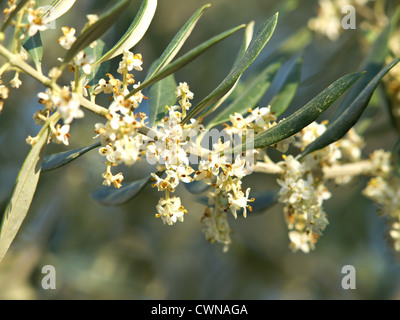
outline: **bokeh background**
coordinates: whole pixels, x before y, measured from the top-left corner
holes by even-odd
[[[153,217],[160,194],[149,186],[136,198],[119,207],[104,207],[93,201],[90,194],[101,186],[104,163],[96,151],[92,151],[76,161],[60,169],[42,174],[31,209],[9,253],[0,267],[0,299],[400,299],[400,267],[385,238],[385,219],[378,217],[376,206],[361,195],[367,178],[359,179],[346,186],[328,185],[334,197],[324,203],[331,222],[311,254],[291,253],[281,204],[277,204],[268,210],[229,222],[234,232],[230,249],[226,254],[218,244],[213,245],[205,241],[200,222],[205,207],[180,184],[177,192],[188,212],[184,222],[169,227]],[[160,0],[156,15],[146,37],[132,50],[143,54],[145,71],[161,53],[180,26],[203,4],[212,4],[183,48],[184,52],[214,35],[234,26],[254,20],[257,26],[277,11],[285,1],[247,0]],[[25,137],[36,134],[39,128],[33,122],[32,115],[40,106],[37,102],[37,93],[45,89],[22,74],[23,87],[12,90],[0,118],[0,212],[3,212],[19,170],[29,150]],[[318,36],[305,50],[303,81],[288,113],[300,107],[340,76],[358,70],[364,52],[363,44],[357,41],[357,30],[348,30],[334,43]],[[177,81],[187,81],[198,102],[222,80],[229,71],[241,42],[241,34],[237,34],[218,45],[176,74]],[[86,22],[85,13],[101,13],[111,4],[108,0],[78,1],[70,12],[57,21],[57,29],[42,33],[45,50],[44,65],[46,73],[65,52],[56,42],[61,35],[60,27],[66,25],[80,30]],[[307,21],[317,13],[317,1],[303,1],[281,15],[276,32],[263,53],[267,55],[288,37],[307,25]],[[391,149],[397,138],[388,127],[388,114],[383,107],[366,133],[365,157],[376,148]],[[46,153],[51,154],[93,143],[94,125],[100,118],[87,112],[85,118],[72,124],[70,146],[49,145]],[[110,45],[115,43],[128,27],[141,3],[136,0],[103,39]],[[275,177],[259,174],[254,174],[244,180],[244,185],[256,192],[277,188]],[[57,290],[43,290],[41,286],[41,267],[53,264],[57,273]],[[341,286],[343,265],[353,265],[357,272],[357,290],[344,290]],[[151,171],[144,162],[123,170],[127,181],[144,177]],[[144,72],[135,74],[138,80],[145,76]],[[118,63],[116,58],[111,67],[115,71]],[[0,1],[0,8],[4,8],[6,1]],[[257,68],[257,63],[244,76]],[[263,103],[268,103],[268,94]]]

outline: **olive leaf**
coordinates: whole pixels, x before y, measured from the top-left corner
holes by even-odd
[[[51,5],[49,9],[45,12],[42,18],[44,23],[48,23],[53,21],[57,19],[63,15],[70,10],[73,5],[75,4],[76,0],[55,0]]]
[[[261,52],[273,34],[278,20],[278,12],[276,14],[263,23],[257,32],[257,33],[243,56],[240,60],[235,63],[231,71],[218,87],[214,90],[190,111],[188,115],[182,120],[182,123],[186,123],[190,119],[204,111],[207,107],[216,102],[228,92],[229,92],[236,82],[236,81],[244,71],[248,68]]]
[[[303,58],[302,54],[292,65],[289,69],[286,76],[283,81],[283,85],[279,91],[273,98],[270,103],[271,107],[271,111],[274,112],[275,117],[278,117],[286,111],[296,94],[299,84],[301,80],[301,73]]]
[[[251,204],[252,209],[252,213],[260,213],[270,208],[278,202],[278,190],[273,190],[271,191],[262,192],[250,193],[251,197],[254,197],[255,201]]]
[[[344,111],[347,107],[358,95],[365,86],[376,76],[379,71],[383,68],[388,51],[388,42],[391,32],[391,24],[388,24],[382,31],[372,45],[367,55],[361,65],[360,70],[367,72],[363,78],[350,90],[344,98],[335,114],[334,119],[338,118]]]
[[[94,144],[80,148],[75,149],[51,155],[45,157],[42,167],[42,172],[53,170],[61,167],[78,158],[86,153],[91,150],[100,146],[102,144],[99,142],[94,143]]]
[[[236,58],[235,63],[236,63],[242,58],[251,42],[253,36],[254,30],[254,21],[251,21],[246,27],[244,34],[244,37],[240,49]],[[231,97],[232,94],[235,90],[240,80],[241,76],[239,76],[239,77],[229,91],[217,101],[207,110],[201,115],[204,116],[204,117],[212,113],[222,105],[227,99]]]
[[[121,188],[117,189],[110,187],[104,187],[99,189],[92,193],[92,198],[96,201],[103,205],[112,206],[116,206],[125,203],[135,197],[151,180],[151,175],[140,180],[134,181],[130,183],[124,184]]]
[[[281,121],[276,125],[271,127],[265,131],[255,136],[254,141],[254,148],[263,148],[272,145],[293,135],[314,121],[340,96],[358,80],[363,73],[359,72],[346,75],[337,80],[305,105],[287,118]],[[239,146],[239,148],[244,148],[244,146]]]
[[[117,43],[104,55],[100,59],[95,62],[94,66],[98,65],[104,61],[109,60],[123,53],[124,50],[129,50],[140,41],[148,29],[153,18],[157,7],[157,0],[144,0],[135,18],[125,33]]]
[[[172,74],[151,86],[149,92],[149,107],[150,123],[153,128],[156,127],[157,122],[163,118],[166,114],[166,110],[165,106],[170,106],[174,105],[177,99],[175,91],[177,86],[175,79],[173,74]]]
[[[375,76],[348,107],[339,117],[329,124],[325,132],[305,148],[305,149],[301,154],[301,158],[312,152],[320,149],[342,138],[356,123],[361,116],[368,104],[371,98],[373,93],[381,80],[386,74],[392,68],[400,61],[399,57],[384,68]]]
[[[132,0],[122,0],[99,18],[96,22],[85,28],[72,45],[70,49],[66,53],[63,59],[63,61],[60,67],[61,69],[65,68],[68,64],[75,56],[79,52],[96,40],[103,34],[110,29],[111,26],[117,21],[119,16],[124,12]]]
[[[30,37],[23,42],[23,46],[24,48],[28,53],[31,57],[38,71],[41,71],[42,60],[43,56],[43,49],[40,32],[37,32],[34,36]]]
[[[190,183],[184,183],[184,185],[189,192],[193,194],[198,194],[203,192],[210,188],[210,185],[208,185],[203,181],[201,180],[197,181],[195,180]]]
[[[50,130],[47,127],[41,134],[37,142],[33,146],[24,162],[16,180],[10,200],[5,210],[0,231],[0,262],[2,261],[22,224],[27,214],[35,192],[40,176],[44,150],[48,140]]]
[[[178,32],[171,41],[160,57],[156,61],[152,66],[149,71],[146,79],[150,78],[164,67],[169,64],[179,51],[192,32],[196,25],[199,20],[207,8],[209,8],[211,4],[207,4],[202,7],[193,14],[192,16],[184,25]]]
[[[208,129],[219,124],[229,121],[231,115],[235,113],[243,114],[243,113],[247,112],[249,108],[256,106],[259,101],[264,95],[270,86],[275,76],[283,62],[279,61],[266,67],[263,71],[253,78],[251,80],[246,86],[243,92],[225,108],[218,114],[215,117],[207,126]]]
[[[187,53],[182,56],[169,64],[150,78],[146,80],[140,85],[134,89],[128,94],[124,98],[127,99],[132,96],[136,93],[148,87],[182,68],[210,48],[239,30],[245,27],[245,25],[240,25],[240,26],[230,29],[212,38],[191,50]]]

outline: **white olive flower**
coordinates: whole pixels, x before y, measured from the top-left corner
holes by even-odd
[[[52,140],[57,143],[62,143],[65,145],[69,145],[69,141],[70,133],[69,135],[70,125],[63,125],[62,127],[58,124],[56,127],[54,132],[52,136],[55,140]]]
[[[393,242],[393,246],[396,251],[400,251],[400,223],[398,222],[393,222],[389,231],[389,234]]]
[[[14,88],[19,88],[21,86],[22,82],[17,76],[15,77],[11,80],[10,81],[11,86]]]
[[[87,20],[88,18],[88,24],[91,25],[98,21],[99,18],[97,14],[88,14],[89,15],[86,15]]]
[[[290,144],[295,142],[295,140],[294,136],[291,136],[291,137],[284,139],[276,143],[274,146],[277,150],[283,153],[286,153],[288,149]]]
[[[291,242],[290,245],[291,249],[295,252],[295,251],[300,250],[304,252],[304,253],[308,253],[310,251],[310,247],[309,238],[305,233],[301,233],[297,231],[290,231],[289,234],[289,238]]]
[[[122,185],[121,183],[124,178],[122,173],[118,173],[117,175],[112,175],[111,171],[107,170],[107,171],[103,173],[102,177],[104,178],[103,185],[107,186],[111,186],[111,184],[117,189],[121,187]]]
[[[247,127],[247,123],[246,121],[241,114],[235,112],[234,115],[230,115],[230,120],[232,124],[233,128],[241,130],[245,130]],[[238,131],[236,129],[236,131],[234,133]]]
[[[96,95],[102,92],[103,92],[106,94],[114,93],[113,92],[113,87],[110,82],[102,78],[102,79],[99,80],[98,84],[95,88],[93,92],[94,95]]]
[[[194,174],[194,169],[192,167],[188,166],[179,166],[175,169],[177,170],[168,170],[166,171],[167,175],[172,179],[170,180],[176,180],[178,184],[180,180],[181,181],[185,183],[189,183],[193,181],[193,178],[190,176],[193,172]]]
[[[372,164],[371,173],[371,174],[376,175],[380,175],[384,176],[389,174],[391,171],[391,152],[385,152],[384,150],[380,149],[379,150],[375,150],[370,156]]]
[[[237,194],[228,193],[228,199],[229,207],[234,217],[237,218],[237,210],[243,209],[243,217],[247,217],[247,208],[249,208],[251,212],[251,207],[246,203],[255,201],[253,200],[255,199],[249,199],[250,188],[249,187],[246,191],[246,195],[240,190],[235,193]]]
[[[305,170],[304,169],[303,164],[298,161],[291,155],[287,156],[283,156],[284,161],[279,162],[278,165],[286,172],[286,176],[297,177],[301,176]]]
[[[180,82],[175,92],[177,98],[185,97],[189,99],[193,99],[194,95],[189,89],[189,85],[185,82]]]
[[[1,85],[0,83],[0,115],[2,110],[3,110],[4,100],[8,98],[9,93],[9,89],[4,85]]]
[[[157,218],[161,218],[164,224],[172,225],[178,221],[184,222],[184,215],[187,211],[185,209],[181,204],[181,199],[178,197],[172,197],[167,199],[161,198],[160,199],[156,207],[158,212],[156,215]]]
[[[342,139],[338,141],[340,148],[344,157],[353,162],[356,161],[360,160],[361,156],[361,150],[364,146],[365,144],[364,140],[361,136],[357,134],[356,130],[352,127],[347,133],[345,137]]]
[[[9,95],[9,89],[4,85],[0,85],[0,99],[3,100],[7,99]]]
[[[63,33],[63,37],[62,35],[58,40],[59,44],[65,49],[68,50],[70,49],[72,45],[76,40],[75,34],[76,32],[75,28],[63,27],[61,29]]]
[[[122,60],[119,64],[119,68],[118,68],[117,72],[123,74],[124,70],[131,71],[134,69],[138,71],[142,71],[143,70],[141,66],[142,66],[143,62],[142,56],[143,55],[139,54],[134,55],[133,53],[128,50],[124,50]]]
[[[249,123],[255,122],[254,123],[253,127],[256,131],[265,130],[268,128],[270,122],[274,122],[278,119],[271,113],[270,106],[267,107],[261,107],[263,108],[258,107],[253,110],[249,109],[250,114],[246,117],[246,122]]]
[[[42,8],[35,9],[37,10],[30,9],[28,13],[28,33],[30,37],[34,36],[38,31],[43,31],[48,29],[48,24],[44,23],[44,22],[41,16],[43,12]]]
[[[158,191],[166,191],[164,190],[174,191],[174,190],[176,186],[174,186],[170,183],[169,179],[163,179],[161,178],[157,175],[153,173],[151,173],[152,179],[156,181],[156,183],[152,185],[154,186],[152,187],[156,187],[157,185]]]
[[[94,56],[90,55],[86,55],[86,54],[84,51],[80,51],[75,57],[74,59],[74,63],[75,65],[80,67],[85,74],[90,74],[91,72],[92,65],[95,61],[95,60]]]
[[[51,99],[54,105],[60,113],[61,116],[65,124],[69,124],[76,118],[80,118],[84,117],[84,112],[80,108],[80,102],[78,97],[76,93],[70,93],[68,88],[64,87],[59,95],[51,94]]]

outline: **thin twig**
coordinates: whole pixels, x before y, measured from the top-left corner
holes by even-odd
[[[364,160],[356,162],[340,165],[336,165],[329,167],[327,166],[323,167],[324,179],[331,179],[343,176],[355,176],[369,173],[371,169],[371,165],[372,165],[370,160]],[[284,171],[282,169],[279,165],[272,163],[268,163],[258,162],[254,168],[254,172],[257,172],[269,174],[280,174]]]
[[[45,86],[52,89],[55,93],[61,91],[61,88],[51,79],[39,72],[27,63],[18,55],[12,53],[0,44],[0,55],[7,59],[8,63],[24,72]],[[92,102],[83,97],[82,95],[78,94],[81,106],[90,111],[101,116],[105,116],[109,110]]]

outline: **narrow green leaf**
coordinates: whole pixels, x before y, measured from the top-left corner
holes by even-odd
[[[110,187],[104,187],[92,193],[92,198],[96,201],[103,205],[111,206],[115,206],[120,205],[128,201],[137,195],[151,180],[151,176],[146,177],[146,178],[123,185],[121,188],[117,189]]]
[[[277,189],[272,191],[261,192],[255,193],[250,193],[251,197],[254,197],[255,201],[251,204],[252,209],[252,213],[260,213],[270,208],[278,202],[278,193]]]
[[[300,109],[285,119],[281,121],[276,125],[257,135],[254,140],[254,148],[263,148],[272,145],[293,135],[314,121],[342,94],[361,77],[362,73],[354,73],[342,77],[336,81]]]
[[[41,39],[40,32],[38,32],[33,36],[28,38],[23,44],[24,49],[26,50],[31,57],[35,65],[37,70],[41,71],[42,60],[43,56],[43,48]]]
[[[347,107],[358,95],[365,86],[377,75],[379,71],[383,68],[388,51],[388,43],[389,37],[391,33],[391,24],[388,24],[383,30],[372,45],[366,57],[362,63],[360,69],[367,72],[363,78],[350,90],[344,98],[335,114],[334,119],[336,119],[341,116],[344,111]]]
[[[184,185],[189,192],[193,194],[198,194],[203,192],[210,188],[210,186],[205,183],[205,182],[201,180],[199,181],[194,181],[190,183],[184,183]]]
[[[310,30],[307,28],[303,28],[284,41],[282,45],[259,64],[263,66],[272,64],[278,60],[284,61],[288,59],[293,55],[297,53],[310,43],[312,38]],[[244,87],[243,82],[238,82],[234,89],[236,89],[229,93],[229,99],[235,99],[242,94]],[[207,116],[216,109],[214,105],[201,115]]]
[[[207,126],[208,129],[213,127],[219,124],[229,121],[231,115],[232,115],[236,112],[242,114],[247,112],[249,108],[255,107],[261,98],[262,98],[272,82],[282,63],[283,62],[279,61],[266,67],[261,73],[251,80],[251,81],[246,87],[243,93],[238,97],[229,105],[220,112]]]
[[[61,167],[65,165],[83,155],[89,151],[100,146],[102,144],[99,142],[93,144],[88,146],[67,151],[47,156],[44,158],[44,162],[42,166],[42,172],[44,172],[56,169]]]
[[[261,52],[271,37],[276,27],[278,16],[278,12],[275,15],[262,24],[255,37],[251,42],[243,57],[234,65],[231,71],[218,87],[214,90],[196,106],[192,108],[188,115],[183,119],[182,123],[186,123],[190,119],[201,113],[209,106],[217,101],[227,93],[233,86],[241,74],[248,68]]]
[[[289,38],[285,39],[281,45],[269,55],[259,63],[264,66],[274,62],[278,59],[285,61],[289,59],[293,56],[304,50],[306,46],[310,44],[313,38],[312,34],[308,28],[304,27],[289,37]]]
[[[302,54],[297,60],[291,67],[288,72],[286,77],[283,82],[283,85],[279,92],[273,98],[270,103],[272,112],[275,112],[275,116],[278,117],[286,111],[296,94],[299,84],[301,80],[301,73],[303,58]]]
[[[244,34],[244,38],[241,46],[237,56],[235,62],[236,63],[243,57],[252,39],[254,31],[254,21],[251,21],[246,27]],[[222,105],[227,99],[231,97],[232,94],[235,90],[240,80],[241,76],[239,76],[235,83],[229,91],[220,99],[212,106],[206,111],[202,114],[204,117],[212,113]]]
[[[148,73],[146,79],[150,78],[164,67],[169,63],[170,63],[182,47],[185,42],[188,38],[206,9],[210,7],[210,3],[202,7],[196,12],[192,16],[178,32],[169,44],[160,57],[152,67]]]
[[[237,64],[242,59],[246,52],[253,38],[254,32],[255,21],[250,21],[246,26],[244,33],[243,39],[238,53],[235,60],[234,64]]]
[[[77,0],[55,0],[50,7],[45,13],[42,18],[44,23],[48,23],[57,19],[69,11],[76,1]]]
[[[312,152],[320,149],[342,138],[355,124],[361,116],[368,104],[371,98],[373,93],[381,80],[391,68],[395,66],[400,61],[399,57],[384,68],[376,75],[343,113],[335,120],[329,124],[325,132],[318,138],[306,147],[300,156],[303,157]]]
[[[173,74],[172,74],[151,86],[149,92],[149,107],[150,123],[153,128],[155,128],[158,121],[162,119],[166,115],[166,110],[165,106],[170,106],[174,105],[177,99],[175,91],[177,86],[175,79]]]
[[[124,50],[129,50],[141,40],[150,25],[155,13],[157,6],[157,0],[144,0],[135,18],[128,29],[118,42],[102,57],[94,64],[95,66],[104,61],[109,60],[123,53]]]
[[[49,129],[46,129],[32,148],[26,158],[15,183],[11,198],[6,208],[3,218],[0,233],[0,262],[2,261],[22,224],[26,216],[33,198],[39,180],[41,169],[41,164],[43,160],[43,154],[49,135]]]
[[[131,0],[122,0],[116,5],[107,12],[100,17],[96,22],[84,29],[73,44],[64,57],[63,62],[60,68],[65,68],[68,63],[73,59],[75,55],[100,37],[104,33],[109,30],[112,25],[117,21],[119,16],[125,11],[129,4],[130,4]]]
[[[245,27],[245,25],[240,25],[240,26],[233,28],[218,35],[205,42],[191,50],[187,53],[173,62],[169,64],[157,73],[152,77],[146,80],[139,86],[133,90],[127,95],[124,97],[127,99],[132,96],[136,93],[148,87],[166,77],[169,75],[174,73],[185,66],[214,45],[241,29]]]

